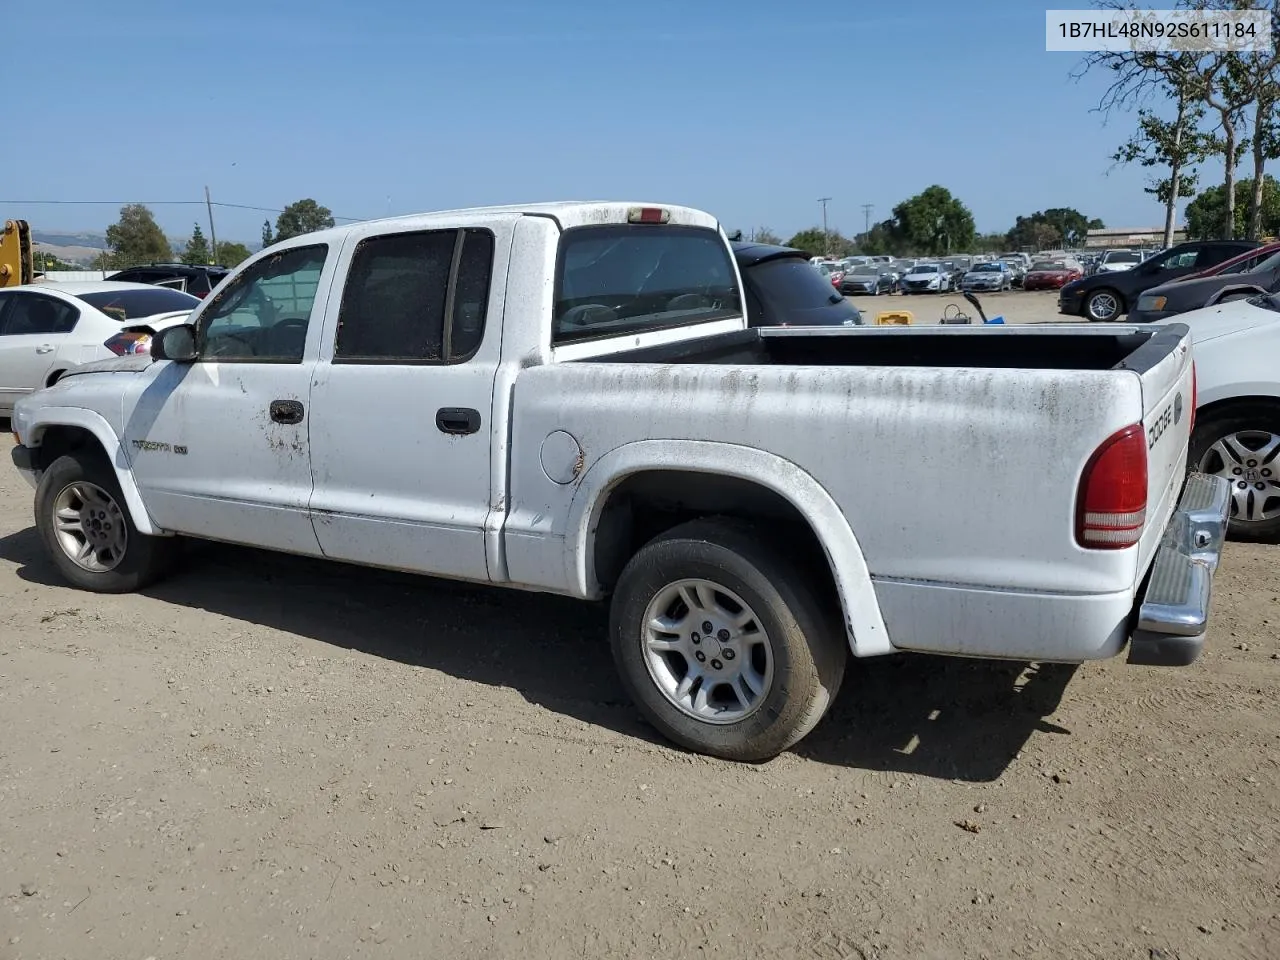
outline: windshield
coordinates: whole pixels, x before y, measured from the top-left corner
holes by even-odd
[[[851,270],[852,275],[857,276],[878,276],[880,272],[880,267],[876,265],[859,265]]]
[[[1134,252],[1109,252],[1104,257],[1104,262],[1109,264],[1124,263],[1137,263],[1142,262],[1142,257],[1140,253]]]
[[[1062,271],[1066,270],[1066,265],[1060,262],[1042,261],[1033,264],[1031,270],[1037,272],[1047,272]]]
[[[998,263],[980,263],[973,266],[971,272],[1002,272],[1002,266]]]
[[[742,316],[743,310],[730,253],[719,233],[711,229],[669,225],[611,225],[573,228],[564,232],[557,268],[556,298],[552,340],[558,344]]]
[[[830,283],[812,270],[810,264],[797,257],[786,257],[761,262],[745,269],[743,279],[750,298],[751,326],[804,325],[836,325],[859,324],[861,316],[858,309],[833,289]]]
[[[913,267],[911,272],[915,274],[926,274],[939,272],[939,265],[935,264],[922,264]]]
[[[79,299],[112,318],[122,322],[169,312],[192,311],[202,303],[200,299],[184,292],[162,287],[154,287],[146,289],[130,289],[115,291],[88,292],[76,295]]]

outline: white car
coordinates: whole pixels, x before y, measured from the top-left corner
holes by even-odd
[[[1097,267],[1097,272],[1102,273],[1126,271],[1140,264],[1146,259],[1141,251],[1131,250],[1112,250],[1104,253]]]
[[[939,262],[926,262],[917,264],[901,278],[900,285],[901,292],[905,294],[924,293],[940,293],[954,290],[954,282],[952,276]]]
[[[146,353],[150,334],[182,320],[202,301],[183,292],[146,284],[103,281],[29,284],[0,290],[0,415],[8,416],[18,398],[58,381],[69,369],[85,363],[131,353]]]
[[[1280,538],[1280,370],[1275,361],[1280,352],[1280,297],[1270,294],[1246,300],[1233,301],[1177,315],[1164,323],[1185,323],[1193,333],[1197,380],[1197,414],[1188,457],[1189,468],[1225,478],[1232,486],[1230,533],[1236,539],[1273,542]]]

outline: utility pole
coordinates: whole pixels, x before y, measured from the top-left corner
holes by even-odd
[[[831,250],[830,234],[828,229],[827,212],[827,204],[833,198],[829,197],[822,197],[817,200],[822,206],[824,247],[825,245],[824,253],[830,256]]]
[[[869,233],[870,227],[870,216],[873,209],[874,205],[870,203],[865,203],[861,205],[861,207],[864,213],[864,234]]]
[[[218,258],[218,250],[209,187],[206,185],[204,189],[209,220],[211,241],[212,247],[210,261],[212,263],[216,263]]]

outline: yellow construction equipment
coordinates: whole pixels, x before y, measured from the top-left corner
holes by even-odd
[[[0,288],[30,283],[34,280],[34,273],[31,238],[28,223],[23,220],[9,220],[4,222],[4,228],[0,236]]]

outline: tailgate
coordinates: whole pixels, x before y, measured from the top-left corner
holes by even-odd
[[[1142,383],[1143,423],[1148,450],[1147,526],[1139,545],[1138,579],[1145,575],[1176,503],[1185,475],[1194,404],[1192,340],[1186,324],[1169,324],[1127,358],[1119,367],[1137,373]]]

